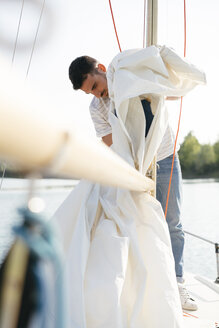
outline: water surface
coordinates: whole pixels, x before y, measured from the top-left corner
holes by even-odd
[[[184,229],[193,233],[197,234],[214,242],[219,242],[219,181],[212,179],[205,180],[183,180],[183,193],[184,197],[183,202],[182,220]],[[25,205],[28,197],[27,187],[29,183],[25,180],[15,179],[4,179],[0,196],[0,262],[4,255],[8,249],[13,239],[11,228],[15,223],[19,223],[20,219],[17,213],[17,208]],[[186,234],[185,257],[184,255],[185,266],[185,270],[214,279],[216,278],[216,259],[214,246],[190,236]],[[49,219],[74,187],[77,181],[73,180],[67,180],[45,179],[37,182],[37,188],[36,195],[40,195],[44,199],[46,206],[46,214]]]

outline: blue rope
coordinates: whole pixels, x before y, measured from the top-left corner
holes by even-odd
[[[55,278],[56,284],[55,294],[56,298],[55,326],[55,327],[60,328],[65,328],[65,320],[64,309],[65,311],[63,292],[64,291],[63,284],[63,280],[61,260],[61,252],[57,243],[54,230],[50,222],[46,221],[42,215],[36,214],[32,212],[27,208],[19,208],[18,211],[24,219],[23,225],[18,227],[13,228],[15,235],[21,238],[32,252],[39,257],[39,260],[44,261],[50,261],[53,265],[55,274],[58,274]],[[44,291],[42,289],[44,276],[43,278],[38,271],[37,277],[41,295]],[[42,322],[44,322],[41,327],[46,327],[46,313],[43,314]],[[41,303],[37,310],[42,312],[43,308]],[[41,297],[43,303],[43,297]]]

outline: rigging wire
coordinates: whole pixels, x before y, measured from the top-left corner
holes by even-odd
[[[40,14],[39,19],[37,26],[37,29],[35,35],[31,52],[30,58],[28,64],[28,66],[26,74],[26,78],[27,78],[30,68],[34,51],[40,26],[43,13],[45,6],[45,1],[47,0],[43,0],[43,2]],[[16,36],[15,43],[13,51],[12,62],[12,66],[14,61],[17,47],[19,33],[20,31],[20,27],[23,14],[24,4],[25,0],[23,0],[22,3],[21,9],[18,26]]]
[[[26,79],[27,79],[31,64],[33,55],[35,48],[37,38],[39,30],[42,17],[45,6],[45,1],[47,0],[43,0],[43,2],[39,19],[36,32],[35,35],[33,44],[30,57],[26,74]],[[20,30],[21,22],[23,14],[24,4],[25,0],[23,0],[22,3],[19,19],[16,35],[14,47],[13,52],[11,65],[13,66],[14,61],[16,53],[18,40]],[[1,178],[0,189],[1,190],[2,185],[4,178],[6,169],[6,165],[4,165],[3,169],[3,173]]]
[[[187,39],[186,35],[187,27],[186,10],[186,0],[184,0],[184,57],[186,57],[186,51]]]
[[[179,131],[181,119],[182,109],[183,97],[181,97],[180,106],[179,116],[178,123],[177,131],[175,140],[174,145],[173,159],[172,160],[171,170],[169,182],[167,197],[166,203],[165,214],[165,219],[167,215],[167,214],[169,198],[171,186],[173,170],[175,156],[177,140],[178,138]],[[186,32],[186,0],[184,0],[184,58],[186,55],[186,41],[187,37]]]
[[[23,16],[24,2],[25,0],[22,1],[22,2],[20,14],[18,24],[16,36],[14,45],[12,57],[11,65],[12,67],[14,62],[15,56],[15,54],[16,52],[18,39],[20,28],[22,17]],[[6,165],[4,164],[3,163],[4,167],[3,165],[3,171],[1,179],[0,188],[1,191],[3,181],[4,179],[6,169]]]
[[[144,13],[143,28],[143,48],[145,48],[145,46],[146,34],[145,36],[146,32],[145,34],[146,28],[146,0],[144,0]]]
[[[16,36],[14,47],[13,51],[12,62],[12,66],[14,61],[16,51],[18,38],[20,29],[21,21],[23,13],[24,5],[25,0],[23,0],[22,3],[20,15],[18,25]]]
[[[33,55],[35,48],[37,38],[40,26],[43,13],[45,6],[45,1],[47,0],[43,0],[43,4],[42,6],[40,15],[38,23],[36,32],[33,44],[31,53],[28,66],[26,74],[26,79],[29,73],[30,67],[32,60]]]
[[[113,13],[111,2],[111,0],[109,0],[109,4],[112,18],[115,32],[119,48],[120,52],[122,52],[118,36],[116,27]]]

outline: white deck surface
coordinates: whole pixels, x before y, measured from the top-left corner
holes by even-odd
[[[198,311],[184,311],[185,328],[193,328],[197,327],[202,328],[214,328],[219,327],[219,284],[216,284],[205,278],[196,276],[190,274],[186,274],[185,279],[185,284],[191,295],[196,301],[198,306]]]

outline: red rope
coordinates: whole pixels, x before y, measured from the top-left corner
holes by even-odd
[[[175,156],[176,148],[177,141],[179,132],[180,124],[181,120],[182,106],[183,97],[181,97],[180,110],[179,116],[178,125],[176,136],[174,144],[174,149],[170,176],[168,190],[166,203],[165,214],[165,218],[167,215],[167,211],[168,207],[169,197],[171,186],[173,170]],[[184,0],[184,58],[186,55],[186,0]],[[118,36],[114,18],[113,12],[111,4],[111,0],[109,0],[109,4],[111,12],[114,28],[118,44],[120,52],[121,52],[121,48]],[[143,48],[145,45],[144,41],[145,39],[145,25],[146,5],[146,0],[144,2],[144,23],[143,42]]]
[[[197,318],[197,319],[200,318],[196,316],[191,314],[192,313],[188,313],[184,311],[183,312],[183,316]]]
[[[116,27],[114,17],[112,8],[111,4],[111,0],[109,0],[109,4],[111,12],[113,23],[116,36],[120,52],[122,51],[121,48],[118,36]]]
[[[179,132],[181,117],[182,109],[182,105],[183,97],[181,97],[180,110],[178,124],[178,126],[175,141],[174,145],[174,149],[172,163],[170,176],[168,190],[166,204],[165,213],[165,217],[167,216],[167,212],[168,208],[169,197],[171,186],[173,170],[174,161],[175,157],[176,146]],[[186,55],[186,0],[184,0],[184,58]]]

